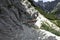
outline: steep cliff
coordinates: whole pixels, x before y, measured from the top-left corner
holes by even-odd
[[[0,0],[0,40],[60,40],[59,36],[57,36],[47,31],[41,29],[36,29],[36,28],[40,28],[41,25],[38,25],[38,24],[41,24],[41,19],[40,19],[40,16],[41,18],[44,18],[37,10],[35,10],[35,8],[32,6],[31,5],[30,2],[28,0]],[[60,29],[58,27],[55,28],[55,30],[59,31]],[[46,20],[43,20],[43,21],[46,21]],[[48,24],[50,21],[48,21]],[[39,23],[37,24],[37,23]],[[56,26],[56,25],[54,24]]]

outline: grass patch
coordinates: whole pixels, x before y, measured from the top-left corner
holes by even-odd
[[[51,20],[51,22],[52,22],[58,26],[60,27],[60,20]]]
[[[36,9],[43,15],[47,18],[51,20],[53,20],[57,19],[55,15],[54,14],[56,13],[48,13],[44,11],[40,8],[39,7],[35,7],[35,9]]]
[[[43,23],[41,29],[43,29],[52,33],[58,36],[60,36],[60,32],[57,31],[48,26]]]
[[[42,8],[35,6],[31,0],[27,0],[31,3],[31,5],[35,7],[36,11],[37,10],[48,19],[52,21],[51,22],[55,23],[56,25],[60,27],[60,20],[57,20],[57,17],[54,15],[58,12],[48,13],[43,10],[42,9]],[[44,24],[43,23],[41,28],[46,30],[56,35],[60,36],[60,32],[58,32],[50,27]],[[56,20],[58,22],[53,21]],[[59,11],[58,13],[60,13]]]

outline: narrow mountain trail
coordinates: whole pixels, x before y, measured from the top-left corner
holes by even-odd
[[[22,1],[24,3],[22,3],[25,7],[27,12],[32,15],[35,13],[38,13],[38,16],[36,20],[38,21],[34,24],[39,28],[40,28],[43,22],[47,25],[49,24],[50,27],[55,30],[59,32],[60,32],[60,28],[55,24],[50,21],[50,20],[46,18],[40,13],[32,6],[31,6],[30,2],[29,2],[26,0],[24,2]]]

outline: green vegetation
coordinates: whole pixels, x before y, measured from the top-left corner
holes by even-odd
[[[57,19],[55,15],[53,14],[55,13],[48,13],[44,11],[40,8],[39,7],[35,7],[35,9],[36,9],[43,15],[47,18],[51,20],[53,20]]]
[[[49,13],[45,12],[42,8],[35,6],[31,0],[27,0],[32,3],[30,4],[36,8],[34,9],[36,9],[43,15],[47,18],[53,20],[57,19],[55,15],[54,14],[56,13]]]
[[[60,19],[56,18],[58,19],[52,20],[50,21],[52,22],[58,26],[60,27]],[[58,14],[59,15],[60,14],[60,10],[58,10],[54,12],[51,14],[57,15]]]
[[[48,26],[43,23],[41,27],[41,29],[43,29],[52,33],[58,36],[60,36],[60,32],[57,31]]]
[[[60,27],[60,20],[51,20],[51,22],[52,22],[58,26]]]
[[[57,18],[55,14],[60,13],[60,11],[56,11],[51,13],[48,13],[43,10],[39,7],[35,6],[31,0],[27,0],[32,3],[30,4],[35,7],[36,11],[37,10],[43,15],[50,20],[52,20],[50,21],[56,24],[56,25],[60,27],[60,20],[58,19]],[[54,22],[55,19],[57,22]]]
[[[58,19],[57,18],[55,14],[60,13],[60,11],[56,11],[51,13],[50,11],[49,13],[44,11],[44,10],[39,7],[35,6],[31,0],[27,0],[32,3],[30,4],[35,7],[35,9],[39,11],[40,13],[50,20],[52,20],[50,21],[56,24],[56,25],[60,27],[60,20]],[[43,23],[41,29],[44,29],[56,35],[60,36],[60,32],[58,32],[50,27]]]

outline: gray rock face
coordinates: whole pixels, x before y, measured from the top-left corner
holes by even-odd
[[[35,20],[34,21],[31,20],[36,19],[36,15],[35,15],[36,13],[32,15],[32,13],[28,13],[26,10],[25,6],[21,4],[23,3],[23,0],[0,0],[0,40],[58,40],[56,39],[57,38],[55,34],[54,36],[51,35],[51,36],[49,36],[47,35],[48,33],[42,30],[39,29],[35,29],[31,27],[36,22]],[[34,23],[30,23],[31,21]],[[30,24],[32,24],[30,25]],[[27,1],[27,0],[26,1]],[[52,36],[52,37],[51,37]],[[56,37],[56,38],[55,37]]]
[[[25,32],[23,32],[24,30],[22,24],[24,25],[23,22],[26,22],[28,20],[32,20],[32,18],[30,14],[25,11],[27,9],[22,5],[21,0],[0,0],[0,40],[20,40],[21,39],[20,34]],[[23,38],[24,38],[24,37],[23,36]]]

